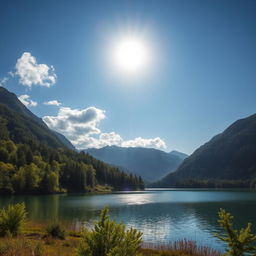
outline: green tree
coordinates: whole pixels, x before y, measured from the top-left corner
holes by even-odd
[[[14,170],[14,166],[12,164],[0,162],[0,192],[5,194],[9,194],[14,192],[12,185],[11,178],[13,174]]]
[[[5,147],[8,152],[10,153],[15,152],[17,151],[17,147],[13,141],[9,140],[4,140],[0,141],[0,143],[1,147]]]
[[[123,224],[119,224],[114,221],[111,221],[108,214],[108,210],[109,209],[105,208],[101,211],[100,220],[94,224],[94,230],[90,231],[86,229],[83,231],[82,240],[78,249],[78,256],[135,256],[139,248],[142,241],[142,233],[132,228],[125,230],[125,226]]]
[[[59,177],[57,173],[51,171],[47,176],[47,192],[50,193],[58,192],[59,190]]]
[[[234,217],[223,209],[220,209],[218,213],[219,218],[218,222],[220,226],[224,229],[225,233],[225,235],[215,234],[215,236],[226,243],[227,243],[228,247],[224,256],[235,256],[256,255],[256,248],[255,244],[256,240],[256,235],[252,234],[251,231],[251,223],[248,223],[246,228],[241,228],[239,231],[234,229],[233,224],[233,219]]]
[[[8,205],[6,209],[4,209],[0,210],[0,236],[4,236],[8,235],[15,236],[22,232],[25,222],[27,213],[26,212],[24,202],[20,204],[12,205]]]
[[[4,162],[8,162],[9,158],[9,153],[6,148],[0,147],[0,161]]]
[[[87,185],[92,186],[90,187],[94,187],[96,184],[96,171],[93,167],[92,165],[88,165],[87,168],[86,172],[87,176]]]
[[[22,167],[20,167],[18,172],[13,176],[13,182],[15,190],[15,191],[22,192],[34,192],[38,189],[41,179],[39,173],[40,175],[40,170],[35,164],[31,163],[30,165],[26,165]]]

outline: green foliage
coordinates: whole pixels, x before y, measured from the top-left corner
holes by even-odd
[[[11,180],[11,176],[13,175],[15,169],[13,165],[9,163],[6,163],[0,162],[0,192],[3,194],[8,194],[13,192],[13,188]]]
[[[142,241],[142,233],[132,228],[128,230],[125,230],[125,226],[123,224],[119,224],[114,221],[110,220],[108,214],[108,210],[109,209],[105,208],[101,211],[100,220],[95,223],[94,228],[92,231],[85,229],[82,234],[82,240],[78,250],[78,256],[135,256],[139,249]]]
[[[24,202],[20,204],[12,205],[8,205],[6,209],[4,209],[0,210],[0,236],[16,236],[20,233],[21,233],[25,222],[27,213],[26,212]]]
[[[225,209],[220,209],[219,214],[218,212],[219,218],[218,223],[224,230],[226,234],[225,235],[215,234],[215,236],[226,243],[227,243],[228,247],[226,251],[225,256],[237,256],[252,255],[256,255],[256,248],[255,244],[256,240],[256,235],[252,234],[251,231],[251,223],[248,223],[246,228],[241,228],[239,231],[234,229],[233,224],[233,216],[229,213],[224,210]]]
[[[55,221],[53,222],[46,227],[46,231],[47,235],[52,237],[61,239],[65,239],[66,231],[64,227],[58,222]]]
[[[10,140],[0,140],[0,194],[10,194],[14,193],[18,194],[27,193],[55,193],[64,190],[78,192],[94,191],[98,185],[107,186],[109,185],[117,190],[121,190],[125,188],[129,188],[133,190],[144,188],[143,180],[139,177],[127,174],[119,170],[93,158],[89,155],[82,152],[78,153],[70,150],[50,148],[44,145],[33,143],[30,146],[26,144],[16,144]]]

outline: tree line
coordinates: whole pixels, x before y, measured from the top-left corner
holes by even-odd
[[[7,137],[8,133],[1,133],[0,140],[0,194],[14,194],[35,193],[52,193],[68,191],[69,192],[82,192],[91,191],[99,185],[111,186],[114,190],[131,190],[144,189],[143,181],[141,177],[123,172],[118,169],[98,160],[83,152],[78,152],[62,148],[51,148],[48,146],[32,140],[27,144],[14,142]]]

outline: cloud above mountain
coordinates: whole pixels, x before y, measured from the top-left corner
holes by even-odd
[[[90,107],[81,110],[77,109],[73,109],[66,107],[60,107],[58,114],[55,116],[47,116],[43,117],[43,120],[50,128],[59,132],[66,136],[73,144],[76,148],[80,149],[93,148],[100,148],[109,145],[109,146],[114,145],[126,147],[150,147],[162,149],[167,148],[165,143],[160,137],[145,139],[147,138],[138,137],[134,139],[130,140],[125,140],[118,134],[114,132],[105,133],[100,130],[99,127],[101,121],[106,118],[105,111],[101,109],[94,107]]]
[[[164,141],[159,137],[154,138],[150,139],[147,139],[139,137],[132,140],[124,141],[123,140],[122,146],[127,147],[140,147],[157,148],[166,149],[166,145]]]
[[[23,95],[21,95],[17,98],[27,107],[33,107],[37,106],[38,103],[35,101],[31,100],[29,95],[25,94]]]
[[[15,67],[15,73],[13,73],[19,77],[19,81],[21,84],[30,88],[34,85],[42,86],[46,87],[50,87],[56,83],[56,79],[57,77],[55,73],[54,74],[54,70],[53,66],[49,66],[45,64],[38,64],[36,58],[33,56],[28,52],[24,52],[21,57],[17,60]]]
[[[101,120],[105,118],[104,110],[99,109],[95,107],[90,107],[81,110],[68,108],[69,107],[61,107],[58,112],[57,116],[47,116],[43,117],[44,122],[52,129],[62,133],[76,146],[84,143],[81,143],[90,139],[88,137],[94,134],[100,134],[100,130],[99,130],[98,126]]]

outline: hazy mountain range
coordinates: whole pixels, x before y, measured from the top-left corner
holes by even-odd
[[[186,154],[177,151],[173,151],[169,153],[159,150],[151,148],[133,147],[107,146],[99,149],[93,148],[85,150],[85,151],[93,156],[98,159],[115,166],[121,167],[125,171],[134,173],[141,176],[146,182],[153,182],[158,180],[165,176],[167,173],[174,172],[182,162],[187,156]]]

